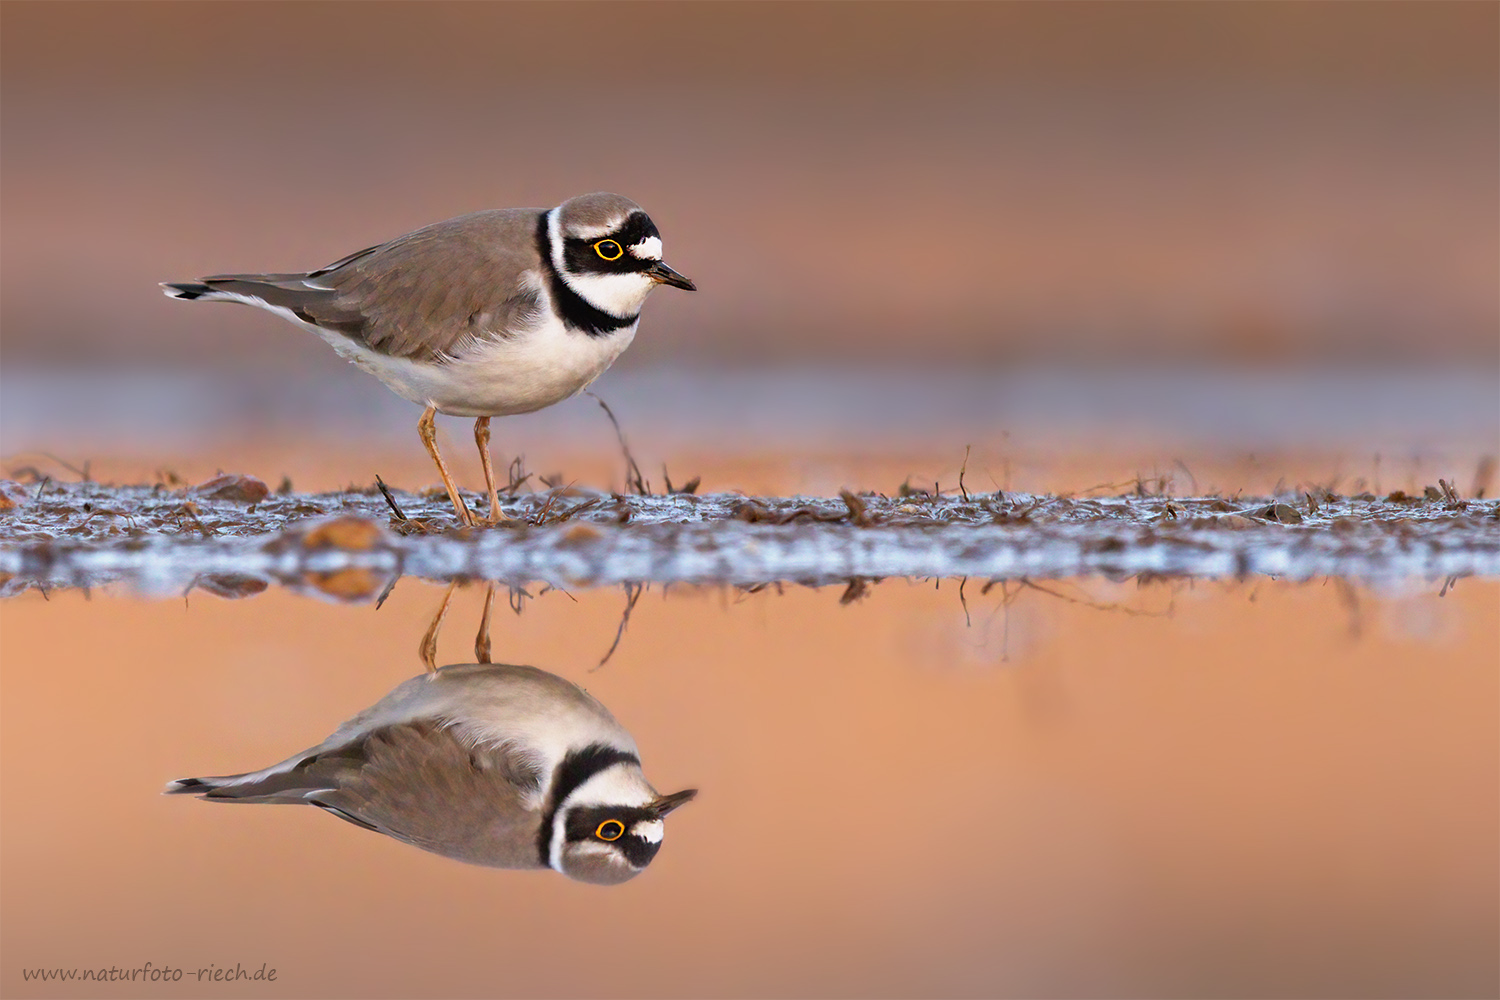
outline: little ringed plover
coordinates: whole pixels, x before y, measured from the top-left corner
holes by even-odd
[[[220,274],[196,282],[162,283],[167,295],[177,299],[240,302],[268,310],[320,336],[343,357],[373,375],[399,395],[426,408],[417,428],[463,525],[475,524],[435,444],[435,414],[473,418],[493,523],[503,522],[489,449],[489,418],[535,411],[577,394],[603,373],[633,340],[645,299],[658,283],[694,291],[695,284],[663,262],[661,236],[649,216],[632,200],[609,192],[577,196],[552,209],[508,209],[481,211],[436,223],[306,273]]]

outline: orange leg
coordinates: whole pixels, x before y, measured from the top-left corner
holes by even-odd
[[[510,524],[512,520],[501,512],[498,500],[498,491],[494,475],[490,450],[490,442],[489,417],[478,417],[475,422],[475,441],[480,455],[486,488],[490,500],[489,515],[489,524]]]
[[[473,515],[465,505],[457,488],[437,448],[436,442],[435,419],[436,411],[434,406],[428,406],[419,422],[419,433],[430,455],[435,463],[461,523],[466,526],[473,527],[474,523]]]

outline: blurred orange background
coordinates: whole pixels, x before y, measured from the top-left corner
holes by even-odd
[[[652,482],[701,474],[705,490],[894,491],[902,479],[980,490],[1130,490],[1134,476],[1175,478],[1175,493],[1293,488],[1493,490],[1500,331],[1500,8],[1493,4],[116,4],[0,3],[0,411],[7,468],[73,478],[46,448],[98,478],[197,482],[222,468],[319,490],[383,478],[412,489],[434,480],[412,428],[418,413],[309,336],[255,310],[170,303],[155,284],[221,271],[311,268],[429,222],[487,206],[546,206],[595,188],[635,197],[661,226],[668,259],[701,289],[653,296],[636,342],[602,383]],[[23,964],[272,962],[286,995],[663,994],[1493,995],[1496,987],[1497,588],[1491,580],[1413,581],[1380,589],[1336,581],[1055,581],[1005,609],[974,580],[964,609],[951,583],[889,581],[846,608],[833,590],[647,596],[609,668],[589,674],[619,625],[618,592],[555,593],[496,625],[496,654],[585,682],[635,733],[653,781],[702,786],[650,873],[610,894],[549,877],[468,869],[305,811],[219,807],[156,795],[165,779],[265,765],[307,745],[418,669],[414,650],[440,592],[406,580],[379,612],[271,591],[246,602],[33,592],[0,603],[4,982],[13,993]],[[614,432],[587,399],[499,423],[494,453],[589,486],[620,482]],[[477,600],[459,597],[440,658],[467,659]],[[480,481],[466,421],[443,444],[466,487]]]
[[[434,220],[483,207],[551,204],[588,189],[615,189],[642,202],[664,231],[668,260],[700,283],[696,296],[658,294],[622,367],[679,364],[1157,362],[1495,365],[1500,355],[1497,39],[1500,11],[1494,4],[494,4],[5,4],[0,38],[3,360],[12,372],[27,366],[253,366],[331,372],[344,367],[324,346],[245,309],[191,308],[161,298],[155,283],[220,271],[310,268]]]

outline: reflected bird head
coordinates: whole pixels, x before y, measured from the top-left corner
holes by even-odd
[[[664,837],[664,816],[696,795],[695,788],[661,797],[649,786],[634,753],[595,743],[578,752],[571,752],[557,771],[552,799],[560,804],[550,823],[545,821],[539,835],[539,845],[549,865],[572,879],[595,884],[617,884],[635,877],[654,860]]]
[[[656,810],[654,803],[643,807],[582,807],[571,811],[566,823],[566,842],[561,853],[560,866],[563,873],[576,880],[597,884],[616,884],[629,880],[646,868],[659,852],[664,833],[663,811]],[[672,797],[686,796],[679,803],[691,798],[695,789]]]

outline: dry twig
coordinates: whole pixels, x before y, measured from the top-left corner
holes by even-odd
[[[603,399],[592,392],[588,392],[604,410],[613,426],[627,464],[625,482],[627,489],[632,489],[638,494],[643,496],[650,495],[649,487],[643,478],[640,469],[629,448],[620,425],[613,411]]]
[[[604,656],[594,670],[602,668],[616,652],[627,626],[632,612],[644,589],[644,584],[626,582],[622,585],[625,589],[627,596],[627,602],[617,629],[617,633],[613,642]]]
[[[381,477],[377,474],[375,478],[376,484],[380,492],[391,509],[397,521],[404,522],[408,520],[406,515]]]

